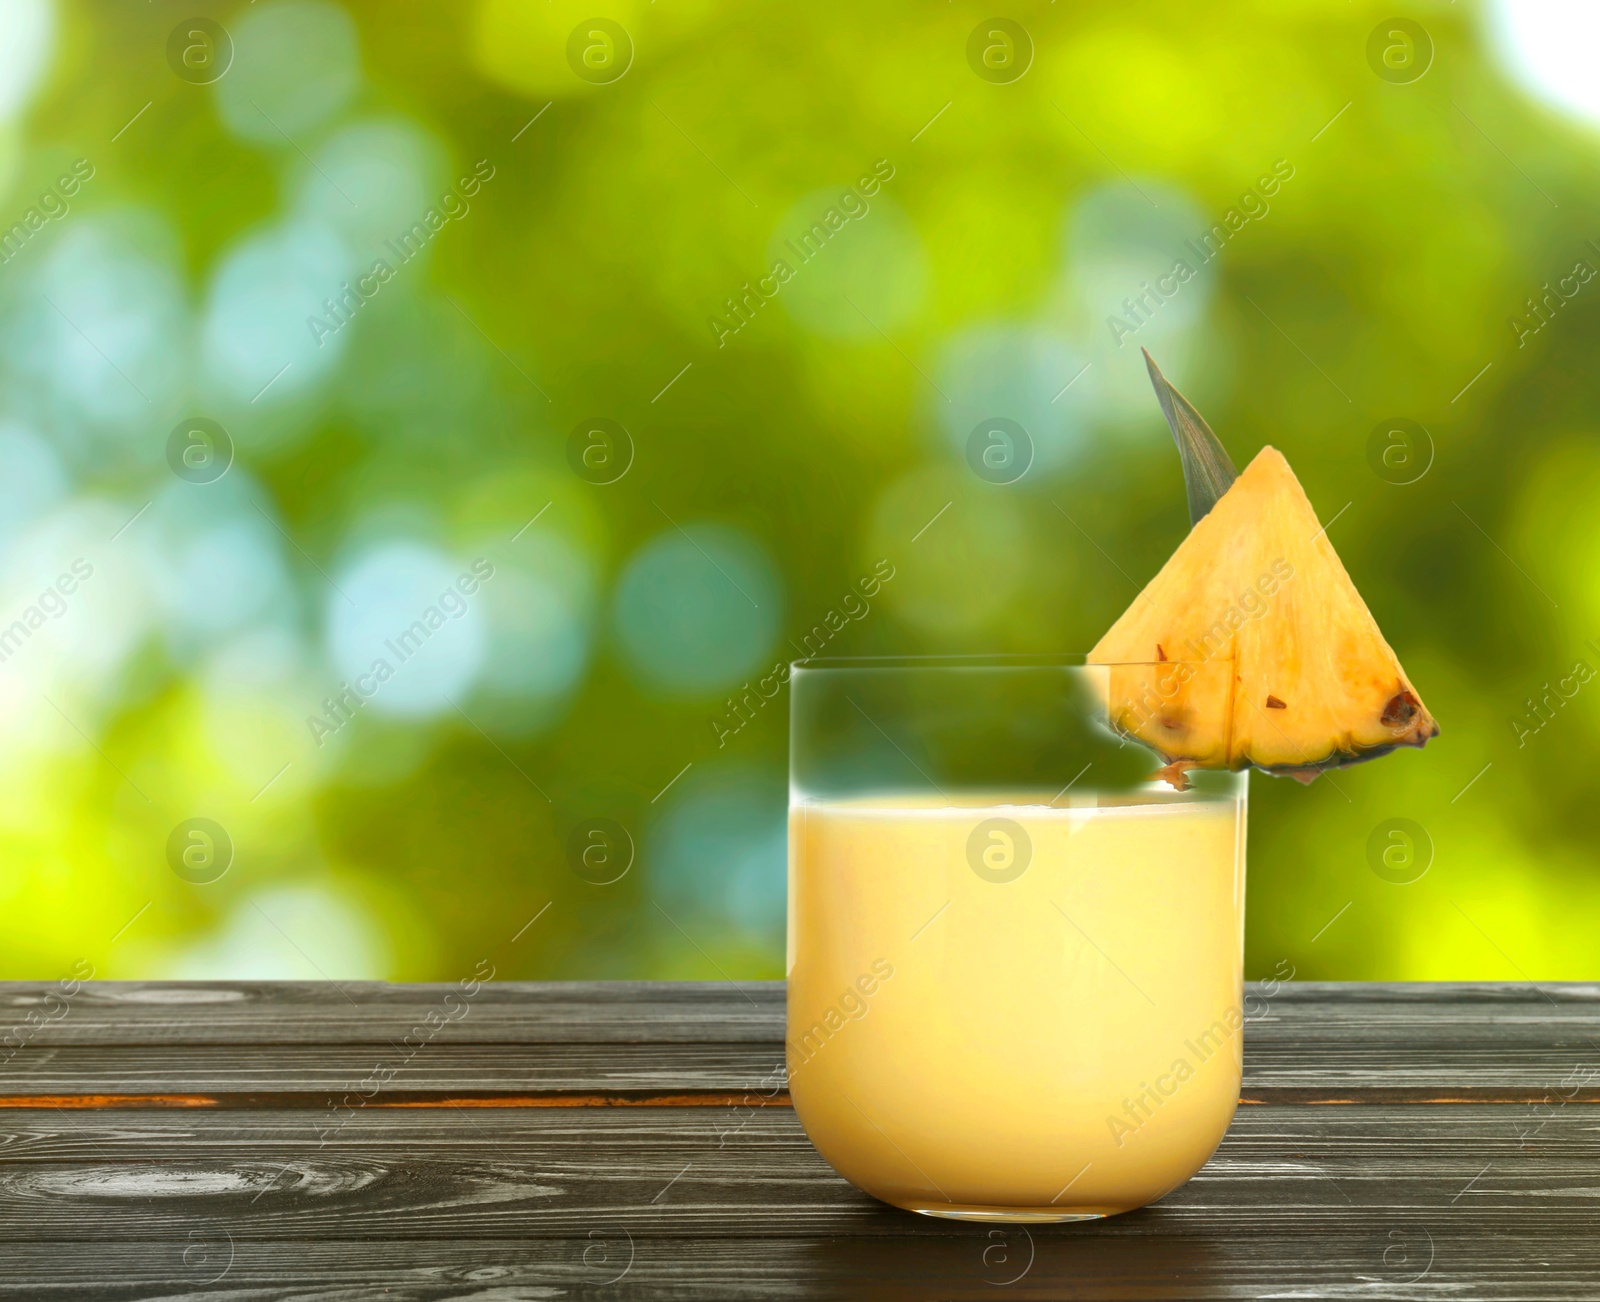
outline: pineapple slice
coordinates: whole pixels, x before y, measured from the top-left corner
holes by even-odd
[[[1164,775],[1182,785],[1186,768],[1257,768],[1310,781],[1322,770],[1373,758],[1400,746],[1422,746],[1439,731],[1339,560],[1296,477],[1282,454],[1267,446],[1228,487],[1232,466],[1216,444],[1225,472],[1214,496],[1189,480],[1194,528],[1151,582],[1088,655],[1089,664],[1107,665],[1108,714],[1113,727],[1153,748],[1169,762]],[[1172,422],[1181,449],[1193,433]]]

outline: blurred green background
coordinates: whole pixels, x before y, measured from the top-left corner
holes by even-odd
[[[1138,357],[1147,346],[1243,464],[1269,440],[1288,455],[1353,577],[1445,733],[1436,743],[1313,784],[1253,778],[1247,972],[1347,979],[1593,978],[1600,917],[1592,794],[1600,747],[1600,693],[1573,666],[1600,666],[1600,467],[1593,359],[1600,342],[1600,247],[1595,13],[1576,4],[1349,6],[1018,3],[997,23],[986,5],[478,0],[464,4],[0,0],[0,625],[24,627],[0,645],[0,976],[52,978],[86,958],[101,976],[455,979],[487,956],[502,977],[772,977],[783,973],[787,689],[762,705],[742,692],[811,637],[839,653],[1086,651],[1187,530],[1180,466]],[[987,466],[967,453],[972,430],[1001,417],[1021,427],[1032,455]],[[580,853],[594,818],[633,843],[630,871]]]

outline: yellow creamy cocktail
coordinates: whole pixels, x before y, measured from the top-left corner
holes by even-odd
[[[1094,700],[1093,671],[1057,666],[824,666],[796,667],[796,780],[790,815],[788,1055],[792,1101],[809,1137],[832,1166],[864,1191],[908,1210],[980,1219],[1059,1220],[1112,1214],[1148,1203],[1194,1174],[1217,1147],[1238,1102],[1241,1068],[1245,778],[1230,774],[1181,793],[1165,782],[1123,781],[1095,790],[1119,763],[1147,776],[1153,765],[1080,730],[1084,773],[1066,789],[986,794],[961,774],[986,767],[962,737],[1011,777],[1066,757],[1025,754],[1043,712],[1079,712]],[[829,776],[830,760],[876,740],[875,761]]]
[[[1188,1178],[1211,1156],[1228,1125],[1240,1092],[1244,799],[1096,805],[1093,797],[1056,809],[1044,798],[990,807],[871,800],[799,806],[791,814],[793,965],[789,973],[789,1060],[792,1098],[807,1133],[836,1169],[861,1188],[891,1204],[922,1211],[1052,1219],[1115,1213],[1148,1203]],[[985,825],[991,875],[974,872],[967,853],[972,831]],[[998,881],[1019,857],[1007,822],[1023,830],[1032,850],[1024,872]]]
[[[1323,772],[1428,743],[1441,731],[1351,581],[1285,457],[1264,447],[1240,475],[1209,425],[1145,354],[1152,384],[1181,456],[1192,531],[1081,663],[1016,658],[801,661],[792,672],[788,1062],[795,1111],[822,1155],[859,1187],[893,1204],[932,1215],[1009,1220],[1081,1219],[1134,1209],[1192,1176],[1219,1144],[1237,1102],[1242,1062],[1242,972],[1246,771],[1252,767],[1310,784]]]

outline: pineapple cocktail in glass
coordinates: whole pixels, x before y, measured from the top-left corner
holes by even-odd
[[[1098,722],[1111,681],[1147,676],[1152,710],[1179,696],[1172,684],[1229,672],[1226,665],[1093,666],[1045,660],[812,660],[794,666],[792,706],[787,1045],[791,1095],[800,1121],[823,1156],[852,1183],[883,1201],[920,1213],[980,1220],[1061,1221],[1112,1215],[1154,1201],[1197,1171],[1220,1143],[1238,1099],[1241,1072],[1245,776],[1231,773],[1193,773],[1187,791],[1152,777],[1161,760]]]

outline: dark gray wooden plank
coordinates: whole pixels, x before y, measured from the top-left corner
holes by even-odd
[[[130,1302],[256,1302],[260,1299],[332,1302],[519,1302],[556,1298],[713,1302],[770,1298],[897,1302],[969,1299],[1144,1299],[1369,1298],[1384,1302],[1436,1298],[1550,1302],[1595,1298],[1592,1256],[1551,1234],[1507,1240],[1470,1229],[1426,1236],[1414,1228],[1394,1236],[1380,1224],[1285,1237],[1274,1259],[1259,1241],[1219,1233],[1195,1235],[1161,1225],[1154,1210],[1137,1229],[1100,1227],[1020,1231],[964,1226],[930,1237],[799,1238],[760,1243],[747,1239],[662,1240],[629,1235],[618,1225],[579,1238],[513,1243],[504,1240],[344,1241],[265,1243],[231,1242],[215,1227],[160,1242],[80,1245],[70,1257],[29,1245],[8,1250],[0,1297],[109,1299]]]
[[[1593,1099],[1600,1084],[1600,983],[1505,984],[1501,983],[1287,983],[1276,986],[1252,985],[1245,1002],[1247,1016],[1245,1092],[1287,1097],[1297,1090],[1375,1099],[1374,1091],[1410,1091],[1420,1096],[1479,1098],[1573,1091]]]
[[[45,1047],[73,1044],[382,1044],[425,1026],[429,1013],[449,1023],[458,1041],[485,1043],[739,1042],[780,1039],[785,1007],[783,982],[506,982],[490,980],[469,995],[457,984],[277,982],[81,982],[78,992],[65,1000],[67,1012],[40,1028],[33,1042]],[[31,1012],[57,1012],[63,1001],[56,982],[0,982],[0,1028],[19,1023]]]
[[[540,984],[487,983],[468,1004],[443,1002],[456,987],[349,986],[350,1001],[323,984],[86,984],[59,1019],[37,1030],[15,1054],[0,1048],[0,1095],[189,1093],[226,1094],[249,1106],[281,1093],[286,1104],[314,1104],[318,1093],[355,1090],[379,1062],[397,1068],[392,1099],[412,1090],[456,1094],[594,1090],[641,1094],[692,1090],[724,1094],[759,1089],[783,1059],[783,986],[779,983],[697,985],[692,983]],[[1600,1099],[1600,985],[1353,986],[1289,982],[1277,988],[1253,986],[1247,996],[1245,1096],[1274,1101],[1360,1097],[1375,1100],[1451,1098],[1527,1102],[1551,1092]],[[0,1022],[40,1009],[47,986],[0,985]]]
[[[374,1044],[397,1038],[462,995],[457,985],[293,982],[222,982],[168,983],[87,981],[68,1001],[68,1013],[39,1030],[36,1042],[48,1045],[118,1043]],[[784,1004],[783,982],[488,982],[466,1003],[470,1010],[453,1024],[456,1039],[481,1043],[773,1041],[781,1036]],[[1253,1016],[1313,1024],[1336,1040],[1378,1037],[1403,1045],[1417,1039],[1443,1048],[1464,1030],[1533,1045],[1600,1040],[1600,983],[1547,983],[1537,986],[1501,983],[1335,983],[1290,981],[1271,987],[1251,982],[1247,1011]],[[55,982],[0,982],[0,1029],[41,1010]]]
[[[725,1103],[746,1094],[786,1090],[783,1043],[632,1045],[458,1045],[441,1037],[413,1056],[381,1046],[292,1046],[202,1045],[175,1051],[144,1045],[31,1049],[0,1065],[0,1108],[37,1096],[204,1096],[222,1106],[322,1106],[329,1095],[358,1094],[377,1068],[393,1068],[377,1097],[385,1103],[416,1102],[430,1096],[485,1099],[550,1094],[593,1094],[638,1099],[706,1093]],[[1381,1052],[1368,1048],[1286,1044],[1274,1038],[1271,1029],[1252,1023],[1245,1028],[1244,1098],[1264,1102],[1427,1102],[1460,1101],[1527,1103],[1550,1097],[1600,1102],[1600,1054],[1578,1046],[1530,1046],[1497,1055],[1493,1045]]]
[[[126,1282],[99,1297],[308,1297],[517,1298],[553,1289],[604,1297],[1347,1297],[1594,1298],[1600,1273],[1600,1131],[1589,1108],[1577,1104],[1540,1116],[1501,1107],[1243,1107],[1217,1156],[1198,1177],[1151,1208],[1094,1225],[1031,1228],[960,1225],[895,1212],[850,1189],[808,1145],[791,1111],[770,1109],[747,1117],[717,1109],[509,1110],[484,1119],[440,1109],[359,1114],[323,1145],[298,1112],[174,1113],[10,1111],[0,1123],[0,1293],[30,1297],[110,1278]],[[632,1259],[628,1274],[608,1286],[596,1266],[618,1269]],[[203,1286],[231,1258],[225,1279]]]
[[[303,1111],[147,1113],[16,1110],[0,1123],[0,1241],[80,1234],[137,1238],[210,1213],[229,1215],[237,1236],[268,1238],[357,1233],[518,1236],[585,1232],[596,1215],[627,1215],[638,1232],[676,1236],[846,1231],[883,1209],[838,1178],[810,1145],[791,1110],[653,1109],[511,1109],[488,1118],[443,1108],[358,1113],[329,1138]],[[1200,1175],[1161,1202],[1178,1219],[1248,1213],[1254,1223],[1291,1222],[1310,1212],[1334,1221],[1376,1209],[1424,1211],[1443,1217],[1491,1207],[1507,1227],[1536,1220],[1600,1228],[1600,1125],[1588,1106],[1565,1107],[1546,1118],[1508,1116],[1505,1107],[1241,1107],[1221,1149]],[[939,1222],[885,1211],[896,1233],[927,1233]]]
[[[377,1096],[386,1103],[439,1095],[479,1096],[598,1092],[626,1096],[672,1095],[687,1092],[732,1095],[759,1088],[771,1092],[773,1073],[781,1089],[785,1078],[783,1042],[574,1045],[566,1044],[457,1044],[446,1033],[412,1054],[384,1045],[195,1045],[175,1049],[152,1045],[72,1046],[28,1050],[0,1068],[0,1100],[20,1095],[135,1094],[231,1096],[223,1100],[229,1106],[324,1106],[329,1095],[357,1094],[379,1066],[395,1069]]]
[[[1246,1043],[1246,1099],[1220,1152],[1198,1177],[1152,1208],[1091,1226],[1018,1229],[930,1221],[885,1208],[850,1188],[822,1162],[784,1107],[440,1107],[446,1095],[610,1090],[638,1101],[678,1088],[706,1103],[722,1092],[771,1092],[782,1049],[782,985],[492,985],[478,990],[464,1015],[435,1031],[369,1107],[337,1114],[325,1099],[392,1057],[405,1031],[446,1010],[451,987],[88,984],[0,1070],[0,1094],[159,1092],[226,1095],[238,1108],[0,1107],[0,1296],[119,1298],[511,1299],[563,1296],[636,1298],[1361,1297],[1575,1298],[1600,1296],[1600,1054],[1600,986],[1360,987],[1298,984],[1252,989]],[[46,987],[0,986],[0,1026],[43,1008]],[[1514,1106],[1418,1101],[1493,1097],[1524,1099]],[[1303,1106],[1333,1097],[1360,1100],[1359,1106]]]
[[[517,1245],[502,1241],[396,1242],[377,1249],[368,1242],[232,1244],[219,1235],[110,1247],[88,1244],[61,1265],[39,1249],[22,1248],[9,1258],[0,1297],[233,1302],[291,1298],[301,1302],[519,1302],[561,1297],[709,1302],[766,1298],[898,1302],[967,1299],[1244,1299],[1248,1298],[1497,1299],[1593,1299],[1590,1259],[1549,1238],[1525,1242],[1541,1263],[1531,1274],[1519,1256],[1486,1247],[1472,1252],[1470,1273],[1462,1268],[1462,1240],[1451,1235],[1397,1240],[1375,1230],[1295,1239],[1277,1263],[1264,1260],[1258,1246],[1224,1238],[1161,1233],[1120,1236],[1072,1231],[999,1232],[974,1226],[934,1238],[801,1239],[757,1245],[748,1240],[659,1241],[604,1230],[595,1237]],[[1433,1268],[1416,1279],[1432,1253]]]

